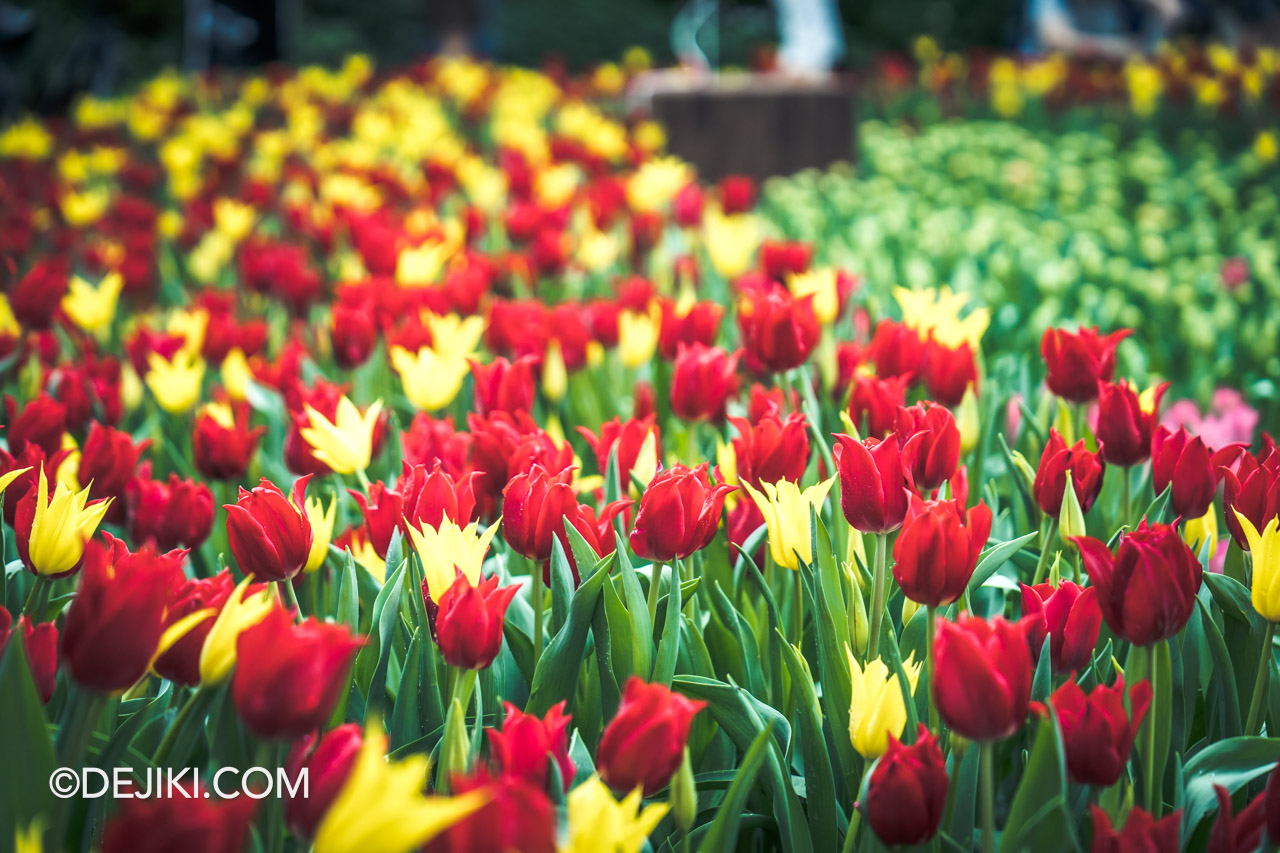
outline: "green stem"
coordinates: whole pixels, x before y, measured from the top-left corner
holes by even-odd
[[[1131,487],[1131,469],[1127,467],[1122,468],[1122,492],[1121,521],[1122,525],[1128,526],[1130,521]]]
[[[854,809],[850,815],[849,824],[842,851],[842,853],[853,853],[860,823],[861,817],[861,813],[858,809]]]
[[[370,488],[370,482],[364,469],[357,469],[355,473],[358,480],[363,489],[367,494]]]
[[[651,623],[655,622],[663,569],[663,563],[656,561],[651,565],[651,577],[647,600],[648,607]]]
[[[994,774],[994,742],[986,741],[980,744],[980,771],[982,830],[982,853],[993,853],[995,845],[994,806],[995,789]]]
[[[294,610],[296,620],[301,622],[303,618],[302,611],[291,579],[276,582],[282,599]]]
[[[935,672],[934,641],[936,622],[936,607],[928,606],[926,610],[926,688],[930,729],[936,734],[941,734],[941,727],[939,715],[932,690]]]
[[[1159,817],[1160,803],[1156,793],[1155,768],[1155,733],[1157,710],[1159,701],[1156,653],[1156,643],[1152,643],[1144,648],[1147,676],[1151,687],[1153,707],[1148,711],[1144,733],[1144,778],[1146,809],[1153,817]]]
[[[193,690],[183,705],[173,723],[167,730],[163,738],[152,756],[152,763],[159,767],[165,766],[167,762],[179,735],[189,723],[189,719],[194,713],[205,688],[201,686]]]
[[[791,573],[794,579],[794,642],[797,647],[802,646],[803,636],[803,621],[804,617],[803,606],[803,594],[801,574],[797,569]]]
[[[44,622],[44,611],[47,607],[48,589],[51,583],[46,576],[37,574],[21,611],[35,623]]]
[[[453,699],[457,699],[463,711],[465,723],[466,710],[469,706],[474,687],[477,679],[477,671],[469,669],[460,669],[455,672],[453,682],[451,694],[451,704]]]
[[[1042,519],[1040,542],[1041,553],[1037,563],[1033,577],[1033,585],[1042,583],[1048,568],[1048,557],[1051,545],[1057,530],[1057,519],[1049,517],[1046,525]]]
[[[875,660],[878,656],[879,642],[885,604],[887,533],[882,532],[877,534],[877,540],[874,573],[872,611],[870,617],[870,633],[868,641],[868,662]]]
[[[1249,736],[1256,734],[1261,723],[1261,714],[1264,697],[1267,691],[1272,659],[1272,645],[1276,627],[1274,623],[1268,622],[1264,641],[1254,685],[1253,692],[1244,733]]]
[[[535,564],[531,566],[532,585],[531,602],[533,609],[533,664],[535,671],[539,663],[543,648],[543,626],[544,596],[542,566]]]

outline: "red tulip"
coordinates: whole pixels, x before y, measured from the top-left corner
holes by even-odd
[[[1059,515],[1065,491],[1067,474],[1070,473],[1074,490],[1083,512],[1088,512],[1101,490],[1106,466],[1101,448],[1096,453],[1089,453],[1082,439],[1068,449],[1057,429],[1051,428],[1049,440],[1041,457],[1033,485],[1033,493],[1038,504],[1044,513],[1055,518]]]
[[[926,342],[924,355],[925,385],[931,398],[944,406],[954,407],[960,404],[967,389],[972,386],[976,393],[978,379],[974,353],[968,342],[964,342],[955,348],[949,348],[931,339]]]
[[[630,537],[631,547],[640,558],[668,563],[676,558],[683,559],[708,545],[718,529],[725,499],[736,487],[722,484],[710,485],[707,474],[708,464],[704,463],[693,470],[678,464],[657,474],[641,498],[639,510]]]
[[[36,625],[25,615],[18,619],[18,629],[22,631],[24,651],[28,667],[42,703],[47,704],[55,691],[58,665],[58,633],[56,625],[50,621]],[[2,661],[13,631],[12,616],[6,608],[0,607],[0,659]]]
[[[348,674],[353,657],[365,640],[352,634],[346,625],[316,621],[313,617],[296,626],[290,613],[279,607],[272,609],[261,621],[243,631],[237,639],[237,664],[232,679],[232,697],[239,716],[249,730],[261,738],[299,738],[324,724],[331,715],[340,695],[350,688]]]
[[[962,503],[957,500],[917,502],[913,502],[901,531],[894,544],[894,559],[893,574],[907,598],[921,605],[936,607],[952,603],[962,595],[976,567],[979,556],[989,536],[992,518],[990,509],[982,502],[965,511]]]
[[[1114,830],[1105,811],[1093,804],[1090,808],[1093,825],[1093,837],[1091,853],[1161,853],[1180,849],[1182,811],[1178,810],[1158,821],[1143,809],[1136,807],[1130,810],[1123,830],[1118,833]]]
[[[905,403],[906,381],[901,377],[892,377],[885,379],[859,374],[855,374],[849,400],[849,415],[855,426],[861,429],[865,420],[866,433],[870,436],[880,437],[895,429],[899,417],[898,413]]]
[[[656,458],[661,458],[660,432],[655,422],[656,415],[651,414],[641,418],[633,418],[624,422],[618,417],[601,425],[599,437],[583,426],[578,427],[578,431],[590,446],[595,455],[599,472],[607,476],[610,456],[616,451],[619,481],[624,487],[630,484],[631,476],[644,443],[652,432],[654,438]],[[654,471],[637,471],[642,479],[651,477]]]
[[[659,351],[664,359],[671,360],[676,358],[681,344],[691,345],[698,344],[710,347],[715,343],[724,309],[716,303],[708,301],[695,303],[685,309],[671,299],[660,300],[661,322],[659,336]]]
[[[1116,347],[1131,331],[1124,328],[1107,336],[1099,336],[1096,328],[1083,328],[1074,333],[1061,329],[1046,329],[1041,341],[1041,353],[1047,368],[1046,382],[1054,393],[1070,402],[1082,403],[1092,401],[1098,393],[1098,381],[1109,382],[1114,374]]]
[[[74,681],[83,686],[106,694],[128,689],[146,674],[168,622],[168,604],[178,586],[183,582],[182,562],[187,553],[179,550],[159,555],[147,547],[131,553],[123,542],[104,533],[107,545],[87,548],[85,563],[61,633],[61,655]]]
[[[204,642],[212,628],[217,615],[234,590],[235,581],[229,568],[212,577],[187,580],[177,589],[168,609],[167,624],[172,625],[181,619],[200,610],[211,609],[215,614],[197,624],[179,639],[155,661],[153,668],[157,674],[178,684],[197,685],[201,682],[199,662]]]
[[[397,528],[403,529],[405,522],[405,515],[403,498],[399,490],[388,486],[380,480],[369,484],[366,494],[351,488],[348,492],[361,511],[365,522],[364,526],[369,535],[369,540],[378,556],[385,559],[392,538]]]
[[[870,345],[869,355],[875,364],[877,375],[884,378],[897,378],[903,380],[904,384],[910,384],[924,370],[925,346],[917,331],[893,320],[887,319],[880,321]]]
[[[1098,393],[1098,412],[1097,435],[1100,449],[1108,463],[1126,467],[1137,464],[1150,456],[1159,400],[1168,384],[1157,387],[1151,411],[1144,411],[1137,391],[1127,383],[1099,383]]]
[[[284,803],[284,819],[294,836],[305,839],[313,838],[329,808],[337,797],[346,781],[363,742],[361,726],[354,722],[337,727],[320,737],[314,732],[307,733],[292,748],[286,760],[285,769],[290,779],[296,779],[303,769],[307,770],[308,785],[306,797],[286,797]]]
[[[610,787],[618,791],[629,791],[641,786],[645,796],[651,796],[666,785],[681,763],[693,717],[707,704],[702,701],[689,699],[660,684],[649,684],[632,675],[626,684],[617,713],[604,729],[597,753],[597,767],[601,777]]]
[[[798,483],[808,466],[810,450],[805,415],[794,411],[783,422],[776,413],[763,416],[753,423],[744,418],[729,418],[738,434],[732,441],[738,480],[762,491],[762,484],[789,480]]]
[[[511,776],[492,777],[483,764],[469,776],[453,775],[450,780],[452,794],[460,795],[475,791],[484,791],[487,797],[485,804],[445,830],[426,844],[422,853],[513,853],[555,853],[556,824],[550,801],[543,789]]]
[[[1276,772],[1280,766],[1280,762],[1270,772],[1264,794],[1265,802],[1265,820],[1268,837],[1272,839],[1280,839],[1280,772]]]
[[[81,450],[77,478],[80,483],[90,489],[90,499],[113,499],[105,519],[116,524],[123,522],[126,516],[126,504],[124,498],[129,481],[133,476],[139,457],[152,442],[148,439],[135,443],[128,433],[94,422],[90,427],[88,436]]]
[[[410,465],[407,461],[395,489],[401,494],[402,510],[402,533],[405,525],[438,527],[443,519],[447,518],[462,528],[476,520],[474,482],[479,474],[472,472],[454,477],[444,469],[439,459],[434,459],[429,469],[425,464]]]
[[[509,702],[505,703],[506,716],[501,729],[491,728],[487,730],[490,743],[490,757],[496,769],[504,776],[519,779],[539,790],[546,790],[549,777],[549,762],[555,761],[565,793],[569,790],[575,775],[574,765],[568,754],[568,726],[571,718],[563,713],[566,703],[562,701],[551,708],[543,718],[524,713]]]
[[[1038,660],[1047,633],[1049,639],[1052,670],[1058,674],[1073,672],[1089,664],[1096,645],[1102,619],[1094,587],[1083,588],[1069,581],[1063,581],[1056,589],[1047,582],[1033,586],[1021,585],[1022,607],[1023,617],[1038,617],[1029,629],[1029,638],[1032,657]]]
[[[475,391],[475,410],[482,415],[502,411],[513,413],[532,410],[535,394],[535,385],[533,371],[537,358],[528,354],[511,362],[501,356],[488,365],[482,365],[474,361],[470,362]]]
[[[446,662],[453,666],[476,670],[484,669],[491,665],[501,649],[503,637],[503,620],[511,599],[519,589],[518,584],[499,588],[497,576],[481,580],[475,587],[460,572],[454,582],[441,597],[434,622],[437,643]]]
[[[1181,427],[1176,433],[1162,426],[1157,428],[1152,441],[1152,478],[1155,492],[1160,495],[1172,483],[1171,501],[1176,514],[1185,519],[1201,518],[1212,504],[1217,482],[1217,477],[1209,450],[1200,437],[1192,437]]]
[[[46,258],[38,261],[12,286],[8,295],[11,310],[18,323],[26,329],[37,330],[49,329],[63,297],[67,293],[69,282],[66,262],[61,258]]]
[[[1131,717],[1126,711],[1124,678],[1120,676],[1113,686],[1098,685],[1087,695],[1075,681],[1070,678],[1053,693],[1050,700],[1058,716],[1067,758],[1068,770],[1075,782],[1103,787],[1114,784],[1124,772],[1136,736],[1152,700],[1152,689],[1149,681],[1142,681],[1130,688],[1128,698],[1132,711]]]
[[[938,489],[954,475],[959,464],[960,448],[960,433],[952,413],[943,406],[925,403],[918,403],[910,408],[899,408],[895,427],[899,437],[903,442],[903,454],[911,471],[915,487],[926,493]]]
[[[934,698],[941,717],[951,729],[970,740],[991,741],[1007,737],[1021,727],[1028,710],[1032,677],[1032,666],[1027,640],[1028,622],[1010,622],[997,618],[989,622],[975,617],[961,617],[958,622],[939,621],[935,642],[935,674],[933,686]]]
[[[172,472],[167,481],[150,480],[151,462],[143,462],[125,492],[129,534],[134,541],[153,543],[157,549],[164,550],[180,547],[197,548],[208,538],[212,528],[214,516],[213,493],[206,484],[183,478]]]
[[[813,251],[812,245],[800,241],[784,242],[765,240],[760,248],[760,259],[762,268],[768,278],[775,281],[784,281],[789,274],[796,274],[804,272],[808,269]]]
[[[1222,464],[1221,460],[1231,453],[1231,449],[1223,449],[1213,455],[1224,484],[1225,521],[1238,548],[1248,551],[1249,545],[1236,516],[1237,511],[1250,520],[1256,530],[1261,531],[1271,519],[1280,514],[1280,452],[1273,448],[1259,459],[1246,451],[1239,454],[1239,464],[1236,471]]]
[[[672,219],[680,226],[686,228],[700,227],[702,221],[704,202],[704,193],[698,183],[690,182],[677,192],[671,203],[671,209]]]
[[[545,563],[551,557],[553,537],[565,537],[564,522],[566,515],[573,514],[578,506],[577,496],[570,483],[572,471],[568,469],[552,476],[541,464],[534,464],[531,470],[513,477],[504,490],[502,525],[503,535],[510,547],[532,560]]]
[[[740,353],[731,355],[717,347],[708,347],[698,343],[687,345],[679,344],[671,378],[671,410],[678,416],[690,421],[707,420],[719,422],[723,419],[727,402],[737,392],[738,384],[737,367]]]
[[[239,853],[247,847],[250,825],[258,800],[243,794],[225,800],[211,799],[197,788],[184,795],[126,799],[118,812],[106,821],[100,853],[171,853],[177,849],[194,853]]]
[[[252,428],[248,427],[248,407],[244,405],[227,406],[232,418],[231,423],[226,423],[206,410],[202,411],[196,416],[192,437],[192,450],[196,469],[205,477],[216,480],[240,481],[247,471],[261,435],[266,429],[262,427]]]
[[[39,396],[25,402],[19,410],[17,401],[7,394],[4,399],[7,424],[5,431],[10,451],[16,455],[21,455],[27,445],[34,445],[40,448],[46,456],[52,455],[61,448],[63,436],[66,430],[67,416],[67,407],[43,391]]]
[[[739,304],[739,320],[744,348],[751,368],[769,372],[784,372],[805,363],[818,340],[820,328],[812,304],[812,294],[796,300],[787,290],[776,286],[763,291],[757,290],[745,294]]]
[[[924,724],[920,724],[915,744],[904,746],[897,737],[891,736],[886,750],[872,772],[866,794],[865,809],[870,825],[882,842],[891,847],[923,844],[933,837],[937,830],[944,812],[949,784],[945,760],[935,738]]]
[[[1202,567],[1174,527],[1164,524],[1148,525],[1145,518],[1136,529],[1123,537],[1114,556],[1104,543],[1086,536],[1073,538],[1092,583],[1098,590],[1098,602],[1104,619],[1114,633],[1136,645],[1145,646],[1173,636],[1183,628],[1191,614],[1202,578]]]
[[[1267,823],[1265,809],[1267,804],[1265,795],[1256,796],[1239,813],[1233,814],[1232,794],[1222,785],[1214,785],[1215,792],[1219,807],[1217,816],[1211,828],[1207,848],[1208,853],[1254,853],[1263,841],[1263,833]]]
[[[893,434],[882,440],[871,438],[859,442],[847,435],[836,434],[837,445],[834,449],[835,461],[840,480],[842,510],[850,525],[864,533],[884,533],[900,528],[906,515],[911,484],[910,472],[904,465],[897,436]]]
[[[365,306],[348,304],[336,300],[332,307],[330,330],[334,361],[341,368],[351,370],[365,363],[371,355],[378,338],[378,329],[373,313]]]
[[[278,581],[289,580],[301,571],[306,564],[312,542],[312,529],[305,510],[305,494],[310,475],[297,479],[288,499],[275,485],[265,478],[251,491],[240,489],[237,504],[224,506],[228,513],[227,526],[229,546],[242,573],[254,576],[261,581]]]
[[[755,205],[756,191],[755,183],[750,177],[742,175],[727,175],[720,180],[718,188],[722,208],[725,214],[731,215],[748,211]]]

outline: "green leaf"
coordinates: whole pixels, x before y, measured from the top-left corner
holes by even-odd
[[[761,767],[769,753],[772,724],[767,722],[751,743],[735,773],[723,799],[698,848],[699,853],[730,853],[736,849],[741,817],[746,810],[746,802],[753,788]]]
[[[385,697],[387,672],[392,651],[393,633],[400,620],[400,601],[406,564],[403,560],[384,585],[375,601],[373,611],[373,621],[377,643],[365,646],[359,657],[376,654],[376,664],[366,687],[365,720],[371,711],[380,712]],[[361,666],[357,658],[357,670]]]
[[[681,637],[680,624],[681,596],[681,583],[672,583],[670,587],[670,592],[666,598],[666,605],[664,629],[659,645],[651,681],[669,686],[674,675]],[[674,572],[676,566],[672,565],[667,571]]]
[[[1233,794],[1239,789],[1270,771],[1280,759],[1280,739],[1259,737],[1237,737],[1211,744],[1194,755],[1184,764],[1183,834],[1184,843],[1190,840],[1200,822],[1218,806],[1214,786],[1221,785]]]
[[[1153,724],[1155,728],[1154,761],[1154,776],[1152,780],[1143,780],[1143,786],[1154,784],[1156,795],[1160,794],[1171,743],[1173,690],[1171,658],[1167,641],[1156,643],[1154,650],[1156,672],[1153,680],[1147,662],[1148,655],[1146,647],[1131,646],[1125,669],[1126,684],[1135,684],[1144,679],[1152,680],[1155,692],[1144,726]],[[1147,767],[1144,751],[1147,742],[1145,732],[1139,732],[1135,748],[1141,759],[1140,767]]]
[[[784,662],[789,672],[792,690],[797,693],[796,712],[799,717],[800,740],[805,772],[807,813],[812,840],[818,850],[835,850],[839,843],[838,824],[847,822],[837,806],[835,783],[829,752],[818,712],[818,697],[808,670],[796,649],[779,634]],[[836,734],[842,737],[847,730]]]
[[[1042,644],[1041,651],[1033,679],[1031,694],[1032,701],[1039,702],[1046,702],[1052,691],[1052,668],[1050,651],[1051,645],[1048,641]]]
[[[53,802],[48,781],[55,768],[55,758],[43,708],[27,663],[22,632],[14,630],[0,664],[0,752],[8,766],[0,778],[0,833],[6,846],[12,842],[17,831],[26,828],[35,817],[48,814]]]
[[[967,591],[971,594],[984,585],[992,575],[1026,545],[1038,536],[1038,532],[1032,532],[1011,540],[990,547],[983,553],[967,586]]]
[[[1007,820],[1000,841],[1000,853],[1028,850],[1042,851],[1073,850],[1079,846],[1074,836],[1071,816],[1066,806],[1067,791],[1066,760],[1056,717],[1050,707],[1047,717],[1039,721],[1025,769],[1010,806]]]
[[[574,590],[573,574],[565,552],[558,538],[552,537],[552,555],[550,565],[550,588],[552,603],[550,630],[552,634],[558,632],[563,625],[567,615]],[[532,571],[540,571],[541,567],[533,566]]]
[[[391,749],[403,745],[421,736],[419,674],[421,666],[422,646],[422,632],[416,629],[413,633],[392,712],[388,731]]]
[[[615,555],[620,567],[620,575],[622,582],[624,599],[631,623],[631,636],[632,648],[631,661],[632,671],[636,673],[645,673],[650,671],[654,653],[652,638],[652,624],[648,610],[647,601],[636,572],[627,552],[627,545],[620,534],[615,533],[616,543]]]
[[[583,657],[588,633],[591,627],[602,586],[610,575],[602,566],[574,592],[565,623],[551,640],[539,661],[532,680],[531,694],[525,709],[527,713],[542,717],[557,701],[572,699]],[[607,556],[601,563],[612,559]]]
[[[345,560],[343,572],[340,582],[336,618],[338,623],[349,625],[355,631],[359,631],[359,604],[358,589],[355,563],[351,553],[348,549],[345,553]]]

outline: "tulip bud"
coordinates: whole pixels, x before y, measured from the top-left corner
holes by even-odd
[[[1020,452],[1015,450],[1011,454],[1017,475],[1021,476],[1025,484],[1028,493],[1033,493],[1033,488],[1036,475],[1035,471],[1029,464],[1024,455]]]
[[[978,559],[990,533],[991,511],[982,501],[965,512],[959,501],[916,501],[912,506],[902,529],[893,546],[894,562],[893,575],[908,598],[920,604],[936,607],[952,603],[962,595],[976,567]]]
[[[1038,659],[1047,633],[1050,643],[1053,672],[1061,674],[1081,669],[1091,661],[1101,625],[1101,612],[1097,603],[1095,587],[1082,588],[1069,581],[1058,584],[1057,579],[1051,577],[1050,583],[1033,586],[1021,585],[1022,617],[1035,617],[1027,632],[1032,658]]]
[[[650,482],[648,490],[643,494],[630,539],[631,547],[640,558],[668,563],[675,558],[683,559],[707,546],[716,533],[723,510],[725,498],[735,487],[723,484],[710,485],[707,474],[708,465],[705,463],[692,470],[680,464],[661,472]]]
[[[813,305],[812,295],[796,299],[786,289],[770,287],[747,293],[739,304],[739,322],[749,367],[771,372],[783,372],[804,364],[818,341],[820,329]]]
[[[698,800],[696,785],[691,762],[690,751],[686,745],[680,767],[672,781],[670,790],[671,812],[677,826],[683,832],[690,832],[696,819]]]
[[[955,474],[959,460],[961,436],[953,414],[942,406],[921,403],[911,407],[898,409],[897,432],[903,443],[903,454],[913,473],[915,487],[926,493],[939,488]]]
[[[1152,433],[1156,423],[1158,402],[1168,383],[1157,387],[1149,406],[1144,404],[1139,395],[1127,382],[1115,383],[1103,383],[1099,384],[1097,437],[1106,462],[1128,468],[1149,458],[1152,442]]]
[[[689,699],[659,684],[648,684],[633,675],[626,684],[617,713],[604,729],[597,752],[597,767],[602,779],[614,790],[628,791],[641,786],[645,796],[651,796],[666,785],[678,768],[684,753],[692,719],[707,703]]]
[[[1060,433],[1055,429],[1050,429],[1050,436],[1040,460],[1033,486],[1033,493],[1038,504],[1044,513],[1051,516],[1059,516],[1067,482],[1072,483],[1082,512],[1088,512],[1101,490],[1106,466],[1101,451],[1090,453],[1082,440],[1068,448]]]
[[[889,744],[889,738],[901,736],[907,719],[901,681],[888,667],[880,657],[868,663],[865,668],[860,665],[850,650],[846,649],[851,676],[851,699],[849,733],[852,744],[858,753],[868,760],[876,758],[884,753]],[[907,694],[914,694],[922,666],[909,657],[903,664],[903,673],[906,677]]]
[[[1083,512],[1077,498],[1075,489],[1071,479],[1071,472],[1068,470],[1064,486],[1064,492],[1059,513],[1059,530],[1062,540],[1070,544],[1073,537],[1084,536],[1087,532]]]
[[[962,456],[966,456],[976,448],[981,434],[981,426],[976,397],[972,387],[968,387],[965,392],[955,413],[957,425],[960,432],[960,451]]]
[[[503,622],[506,610],[519,588],[516,584],[499,589],[497,576],[480,581],[475,587],[460,571],[457,578],[440,599],[435,623],[437,643],[446,662],[453,666],[474,670],[484,669],[491,665],[501,648],[503,636]]]
[[[729,478],[724,460],[719,460],[721,473],[726,482],[740,482],[749,484],[760,491],[765,483],[777,483],[783,480],[799,482],[808,467],[810,452],[806,417],[800,413],[791,413],[784,422],[775,414],[768,414],[754,421],[733,416],[730,421],[737,433],[725,455],[727,459],[731,459],[733,478]]]
[[[934,836],[942,818],[946,802],[949,783],[945,760],[935,738],[924,724],[920,724],[915,744],[906,747],[895,737],[890,738],[885,753],[874,766],[868,784],[865,808],[871,827],[882,842],[890,846],[922,844]]]
[[[1152,440],[1152,481],[1156,493],[1161,494],[1172,484],[1171,500],[1175,513],[1184,519],[1201,518],[1211,507],[1217,484],[1217,474],[1209,451],[1201,437],[1192,437],[1181,427],[1176,433],[1162,426],[1157,428]]]
[[[672,411],[681,418],[692,421],[722,421],[728,400],[736,394],[738,386],[737,369],[739,354],[730,355],[718,347],[708,347],[696,342],[692,345],[680,344],[671,375],[671,399]]]
[[[1098,394],[1098,381],[1110,381],[1115,369],[1115,350],[1120,341],[1130,334],[1130,330],[1123,329],[1106,336],[1099,336],[1096,328],[1081,328],[1076,334],[1060,329],[1046,329],[1041,341],[1041,353],[1047,369],[1046,382],[1051,390],[1060,397],[1075,403],[1089,402]]]
[[[458,697],[454,696],[451,701],[440,745],[438,776],[438,787],[447,789],[450,773],[465,774],[469,768],[470,740],[466,724],[466,711]],[[467,677],[459,674],[455,677]]]
[[[568,373],[561,347],[558,341],[553,340],[548,343],[543,360],[541,382],[544,395],[552,402],[557,402],[565,397],[568,387]]]
[[[847,607],[850,626],[850,633],[855,649],[860,653],[866,649],[869,636],[869,623],[862,591],[852,561],[846,561],[842,565],[850,592],[851,600]]]

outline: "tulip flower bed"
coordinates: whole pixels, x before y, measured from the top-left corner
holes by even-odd
[[[863,186],[838,173],[770,185],[760,206],[749,179],[701,185],[687,165],[664,155],[661,127],[620,117],[613,102],[630,69],[610,65],[577,79],[448,59],[380,75],[357,57],[340,67],[255,76],[159,77],[126,99],[82,102],[66,120],[24,120],[0,132],[4,296],[0,301],[0,503],[4,579],[0,631],[0,843],[24,851],[433,851],[850,850],[1251,850],[1280,841],[1280,689],[1272,640],[1280,609],[1280,452],[1254,422],[1173,424],[1165,390],[1199,395],[1267,368],[1264,337],[1278,319],[1264,299],[1250,335],[1219,340],[1211,375],[1193,361],[1200,339],[1155,310],[1116,262],[1196,293],[1221,261],[1197,253],[1253,252],[1261,287],[1275,287],[1265,192],[1242,214],[1186,199],[1221,182],[1264,180],[1227,167],[1188,187],[1160,169],[1109,165],[1103,144],[1072,136],[1094,158],[1071,185],[1063,157],[1052,183],[1014,161],[956,166],[967,139],[999,148],[997,127],[927,129],[917,141],[874,126],[865,135],[873,176]],[[1203,221],[1146,213],[1141,235],[1096,214],[1140,172]],[[306,792],[271,787],[246,769],[308,778]],[[108,796],[88,796],[89,769],[115,782]],[[1200,223],[1229,243],[1197,249]]]

